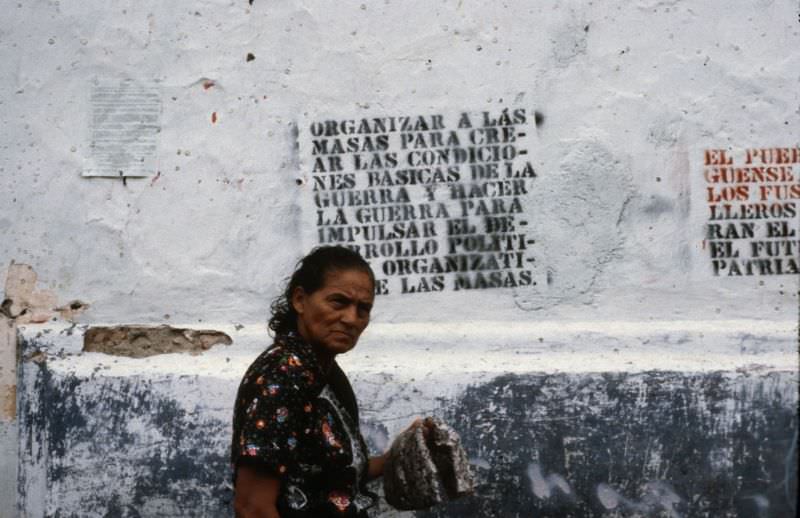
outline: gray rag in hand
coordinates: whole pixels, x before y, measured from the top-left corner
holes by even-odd
[[[474,484],[467,457],[460,443],[460,438],[456,432],[437,418],[426,418],[423,426],[417,426],[398,435],[391,447],[384,469],[384,490],[387,503],[400,510],[415,510],[426,509],[447,499],[453,499],[472,493]],[[425,427],[429,430],[427,440],[424,431]]]

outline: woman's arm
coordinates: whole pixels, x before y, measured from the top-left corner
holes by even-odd
[[[236,518],[280,518],[276,505],[281,483],[279,479],[259,473],[254,467],[240,464],[237,470],[234,508]]]
[[[389,453],[387,450],[383,455],[375,457],[370,458],[368,462],[368,473],[367,480],[373,480],[382,476],[384,471],[384,465],[388,457]]]

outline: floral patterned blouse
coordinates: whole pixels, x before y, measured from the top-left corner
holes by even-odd
[[[366,509],[375,505],[376,496],[366,490],[367,449],[358,427],[358,412],[355,397],[346,376],[334,361],[327,375],[322,369],[310,345],[294,333],[277,336],[273,345],[259,356],[247,370],[238,390],[233,421],[232,463],[234,468],[246,464],[282,480],[278,508],[282,518],[303,517],[367,517]]]

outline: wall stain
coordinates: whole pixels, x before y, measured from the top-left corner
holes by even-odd
[[[8,268],[5,284],[5,298],[2,304],[2,310],[4,314],[16,320],[17,324],[34,323],[42,323],[48,321],[55,316],[54,309],[57,305],[57,295],[50,290],[36,289],[38,275],[30,265],[19,263],[12,261]]]
[[[690,517],[740,516],[773,517],[793,516],[797,490],[797,451],[794,446],[797,417],[796,377],[791,373],[772,373],[760,376],[732,373],[691,374],[664,372],[502,376],[489,383],[468,388],[462,397],[441,409],[447,421],[460,433],[463,445],[471,457],[482,460],[476,468],[478,483],[475,495],[416,515],[421,518],[531,516],[560,518],[637,516]]]
[[[133,376],[121,378],[104,378],[100,384],[95,379],[54,372],[44,363],[25,365],[29,389],[21,407],[20,434],[22,448],[32,457],[22,461],[19,488],[22,505],[28,500],[61,502],[50,517],[85,516],[141,517],[146,516],[229,516],[232,497],[229,460],[230,422],[216,419],[181,404],[179,395],[173,397],[157,390],[162,380]],[[26,494],[25,477],[37,475],[31,472],[35,463],[44,468],[48,494]],[[114,479],[114,485],[103,482]],[[61,503],[72,502],[72,508]]]
[[[745,516],[759,518],[792,516],[797,495],[797,439],[798,429],[796,372],[716,372],[708,373],[648,372],[504,375],[466,389],[456,399],[440,399],[437,414],[458,431],[473,464],[477,482],[476,494],[415,515],[419,518],[482,518],[524,516],[562,518],[643,516],[682,517]],[[198,376],[160,377],[138,375],[96,378],[51,371],[48,361],[24,363],[20,420],[22,500],[47,498],[48,504],[70,501],[74,509],[61,508],[57,516],[229,516],[231,497],[229,457],[230,423],[226,413],[187,403],[186,390],[207,391],[212,380]],[[362,425],[372,450],[381,451],[389,440],[385,425],[369,419]],[[48,494],[25,495],[27,478],[35,475],[43,469]],[[24,343],[25,351],[39,350],[43,345],[34,340]]]
[[[656,195],[652,195],[648,203],[642,207],[642,211],[643,213],[653,217],[657,217],[663,214],[670,213],[675,211],[674,202],[664,197]]]
[[[537,128],[541,127],[544,123],[546,118],[545,119],[545,115],[542,112],[538,111],[534,111],[534,121]]]

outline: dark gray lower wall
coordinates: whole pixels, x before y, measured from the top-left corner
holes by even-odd
[[[217,380],[198,376],[172,380],[166,378],[133,376],[126,378],[56,376],[44,362],[24,366],[26,394],[22,400],[20,422],[21,476],[20,501],[30,516],[76,517],[227,516],[232,495],[227,452],[230,431],[228,420],[222,419],[214,405],[187,404],[189,390],[212,401],[227,388]]]
[[[421,516],[434,517],[536,516],[541,517],[631,516],[699,517],[793,517],[797,498],[797,451],[798,417],[794,403],[796,387],[794,378],[776,372],[754,375],[735,373],[684,374],[671,372],[652,372],[637,374],[606,374],[505,376],[484,385],[469,388],[444,414],[461,433],[466,449],[477,457],[480,484],[476,495]]]
[[[477,472],[478,492],[469,498],[417,515],[421,517],[608,517],[641,516],[690,517],[794,517],[797,494],[797,374],[793,372],[715,372],[711,373],[645,372],[641,373],[533,374],[497,377],[465,387],[457,397],[440,400],[439,413],[459,431]],[[72,517],[229,516],[232,494],[227,456],[231,405],[238,381],[231,378],[137,373],[121,377],[65,367],[66,362],[42,357],[26,361],[21,368],[20,425],[20,502],[26,516]],[[364,423],[372,442],[386,431],[379,418]],[[385,372],[377,382],[398,384],[398,392],[408,387]],[[376,408],[388,402],[365,400],[362,393],[361,406]],[[359,372],[356,389],[373,375]],[[28,343],[25,350],[36,350],[36,344]]]

